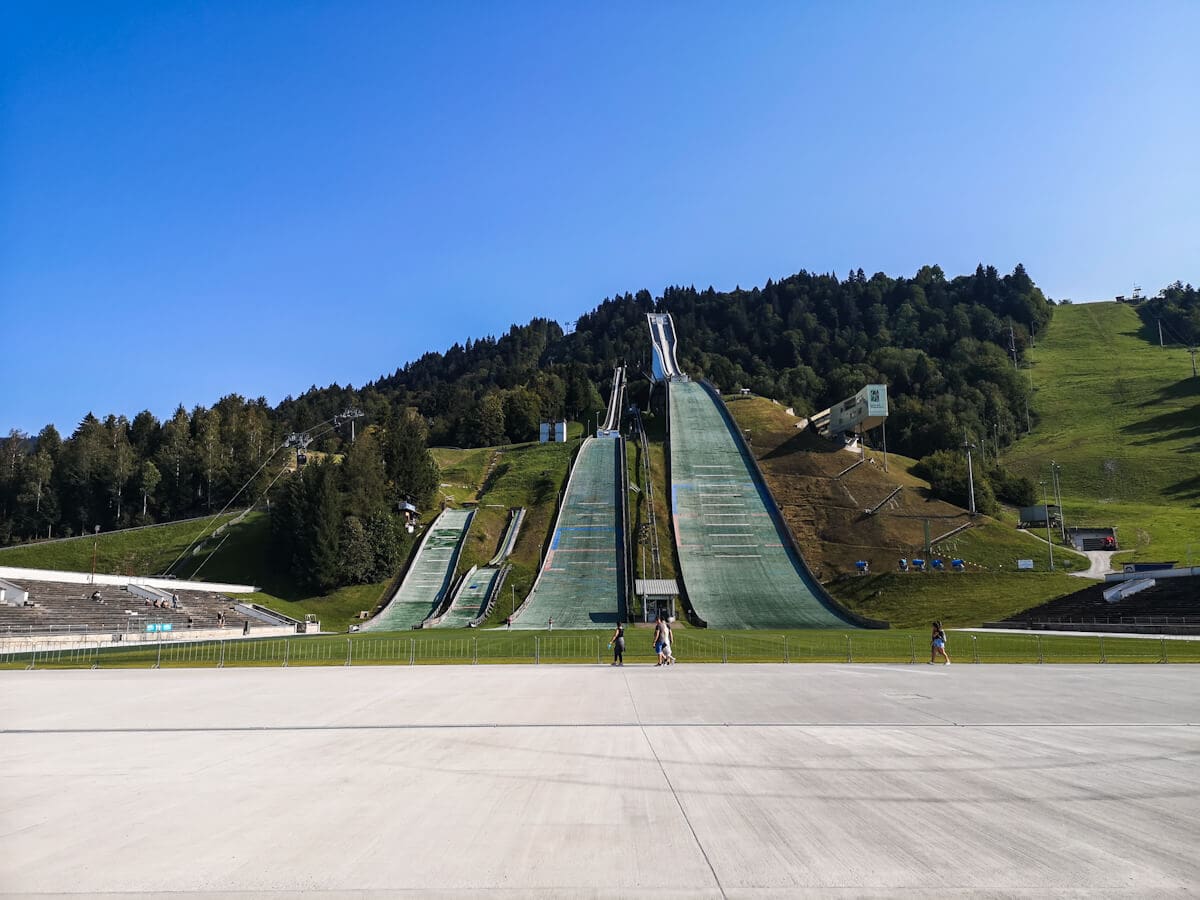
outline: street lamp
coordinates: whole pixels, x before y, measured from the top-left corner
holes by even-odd
[[[1061,466],[1052,460],[1051,467],[1056,504],[1059,510],[1060,518],[1060,526],[1062,539],[1066,542],[1065,527],[1065,519],[1063,512],[1061,494],[1061,479],[1060,481]]]
[[[91,576],[91,581],[93,585],[95,582],[95,575],[97,559],[98,545],[98,534],[100,530],[100,525],[94,525],[94,537],[93,554]]]
[[[1046,519],[1047,541],[1049,552],[1049,565],[1050,571],[1054,571],[1053,549],[1051,531],[1051,521],[1048,504],[1047,489],[1047,483],[1043,480],[1039,482],[1043,489],[1044,508],[1044,512]]]
[[[975,447],[967,438],[965,431],[963,446],[966,452],[969,484],[969,511],[971,516],[976,516],[976,505],[973,478],[973,466],[971,452]]]

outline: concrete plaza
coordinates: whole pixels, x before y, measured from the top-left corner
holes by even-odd
[[[521,666],[10,672],[0,674],[0,893],[10,895],[227,895],[584,897],[1149,896],[1187,895],[1200,884],[1200,666],[976,666],[953,667],[844,665],[626,667]]]

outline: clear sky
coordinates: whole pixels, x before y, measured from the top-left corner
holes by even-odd
[[[962,274],[983,260],[1007,272],[1020,261],[1050,297],[1083,301],[1200,278],[1200,3],[632,3],[172,2],[0,4],[0,429],[37,430],[50,420],[68,434],[85,413],[169,413],[234,392],[276,401],[316,384],[362,384],[428,351],[541,315],[568,322],[613,293],[680,284],[747,287],[800,270],[910,274],[928,262]]]

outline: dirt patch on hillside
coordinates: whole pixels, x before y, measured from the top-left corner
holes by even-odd
[[[741,427],[750,431],[751,447],[769,486],[809,565],[823,581],[854,570],[856,560],[868,560],[877,573],[894,569],[899,558],[920,555],[928,531],[931,540],[971,521],[965,510],[929,496],[928,486],[907,472],[907,465],[894,457],[885,473],[882,453],[868,451],[866,459],[795,425],[801,421],[765,399],[739,397],[728,406]]]

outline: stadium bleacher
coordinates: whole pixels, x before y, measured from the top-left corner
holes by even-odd
[[[1200,576],[1159,578],[1154,585],[1126,596],[1116,602],[1106,600],[1103,593],[1114,586],[1112,582],[1100,582],[1010,617],[1000,622],[984,624],[1010,628],[1053,628],[1061,626],[1118,626],[1168,628],[1179,628],[1188,632],[1200,630]]]
[[[28,605],[16,606],[0,605],[0,636],[69,631],[106,633],[123,632],[144,632],[148,624],[170,624],[172,631],[218,628],[218,614],[223,614],[226,630],[242,631],[248,621],[251,631],[267,624],[237,611],[237,601],[219,593],[190,590],[175,590],[179,603],[178,609],[157,607],[124,589],[115,586],[8,579],[29,593]],[[99,600],[93,598],[93,593],[99,593]]]

